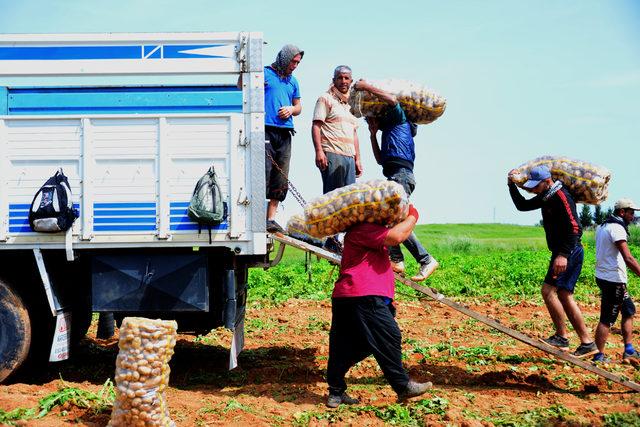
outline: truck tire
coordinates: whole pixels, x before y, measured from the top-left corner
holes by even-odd
[[[27,358],[31,344],[31,322],[26,308],[20,296],[5,282],[0,279],[0,383],[2,382],[18,369]]]

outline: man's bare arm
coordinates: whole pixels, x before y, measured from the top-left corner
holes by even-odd
[[[379,98],[384,102],[391,106],[395,106],[398,102],[397,98],[392,94],[381,89],[375,87],[362,79],[354,84],[354,89],[359,90],[365,90],[371,93]]]
[[[314,120],[312,124],[312,141],[314,146],[315,154],[315,161],[316,165],[320,170],[324,170],[328,165],[328,161],[323,149],[321,145],[321,127],[323,122],[319,120]]]
[[[615,242],[615,243],[623,258],[628,268],[633,271],[636,275],[640,276],[640,265],[633,255],[631,253],[628,246],[627,241],[621,240]]]

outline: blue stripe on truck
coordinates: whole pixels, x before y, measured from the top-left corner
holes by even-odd
[[[155,231],[157,226],[153,225],[94,225],[94,231]]]
[[[157,211],[155,202],[97,202],[93,204],[94,212],[94,221],[93,230],[96,232],[105,232],[156,231],[156,213]]]
[[[218,55],[207,49],[225,46],[220,44],[190,45],[177,45],[173,44],[157,45],[109,45],[67,46],[63,45],[55,46],[8,46],[0,47],[0,60],[49,60],[53,61],[64,60],[111,60],[118,59],[143,60],[168,58],[172,59],[181,58],[225,58],[226,56]]]
[[[44,115],[63,114],[85,114],[184,113],[230,112],[242,112],[242,91],[234,86],[176,86],[172,87],[127,87],[109,88],[103,87],[61,88],[8,88],[6,96],[6,114],[15,115],[40,114]]]

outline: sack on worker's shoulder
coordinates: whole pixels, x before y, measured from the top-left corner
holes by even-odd
[[[188,209],[188,216],[201,226],[207,226],[209,229],[210,241],[211,243],[211,226],[218,225],[226,219],[227,212],[226,205],[223,200],[222,195],[213,164],[206,173],[200,178],[195,187],[192,195]]]
[[[53,233],[57,232],[66,231],[72,227],[74,221],[79,215],[77,210],[73,208],[72,194],[68,179],[60,168],[56,173],[45,182],[37,192],[31,204],[29,212],[29,223],[33,231]]]
[[[415,124],[428,124],[434,121],[444,113],[446,106],[446,99],[423,85],[404,80],[391,79],[377,81],[373,80],[367,82],[375,87],[395,95],[403,109],[409,122]],[[349,101],[352,113],[356,117],[382,117],[388,107],[387,103],[368,91],[360,90],[350,90]]]
[[[326,237],[345,231],[353,225],[366,222],[379,224],[387,226],[393,226],[406,218],[408,211],[408,198],[402,186],[394,181],[372,180],[353,184],[333,190],[311,201],[305,208],[305,216],[306,230],[311,236],[319,238]]]
[[[512,177],[517,186],[521,187],[527,180],[529,176],[530,170],[534,167],[543,165],[548,167],[554,180],[560,180],[572,196],[576,203],[591,204],[598,205],[605,201],[608,196],[608,187],[611,176],[611,172],[606,168],[587,162],[569,158],[562,156],[543,156],[525,163],[519,166],[516,173]]]

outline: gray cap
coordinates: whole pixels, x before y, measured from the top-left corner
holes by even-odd
[[[631,199],[627,198],[624,198],[617,200],[614,206],[614,210],[625,209],[640,210],[640,207],[631,200]]]

